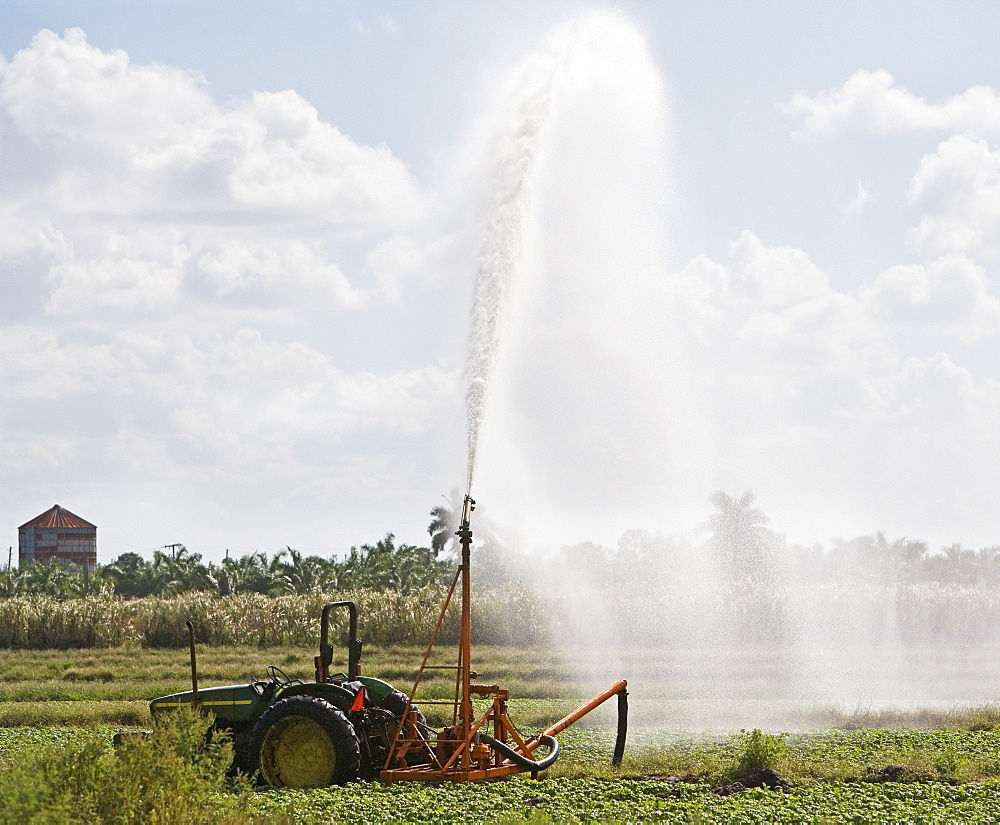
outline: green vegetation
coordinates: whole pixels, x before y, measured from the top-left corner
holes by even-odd
[[[129,737],[117,751],[109,751],[107,737],[98,732],[82,732],[72,739],[62,735],[47,740],[44,736],[32,737],[33,741],[23,742],[17,759],[8,747],[4,749],[0,777],[0,822],[105,823],[215,823],[236,813],[238,803],[246,787],[225,777],[232,759],[232,745],[222,740],[205,741],[209,721],[185,711],[161,724],[152,737]]]
[[[777,770],[784,767],[782,763],[787,755],[786,737],[782,735],[767,734],[758,729],[749,732],[741,731],[741,749],[734,767],[731,772],[731,776],[736,779],[767,769]]]
[[[110,750],[111,728],[18,728],[0,731],[0,822],[115,822],[464,822],[575,822],[636,821],[748,823],[817,821],[879,823],[922,821],[994,822],[1000,801],[1000,735],[995,731],[827,731],[783,737],[787,748],[781,762],[792,785],[790,792],[755,789],[724,797],[711,791],[728,777],[728,770],[750,750],[754,734],[695,738],[652,728],[635,732],[636,745],[620,773],[607,767],[613,733],[605,729],[569,729],[560,737],[565,757],[537,783],[523,776],[500,782],[434,786],[406,782],[386,788],[376,783],[310,790],[256,790],[223,776],[228,749],[225,741],[201,746],[202,723],[195,718],[156,732],[155,740],[138,739],[118,754]]]

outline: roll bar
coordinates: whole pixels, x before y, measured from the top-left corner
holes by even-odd
[[[322,610],[320,636],[320,648],[319,655],[315,657],[316,672],[315,677],[316,682],[327,682],[330,675],[330,667],[333,657],[333,649],[328,640],[329,634],[330,612],[336,608],[347,607],[349,612],[348,668],[347,673],[349,680],[356,680],[360,673],[360,663],[362,644],[358,639],[358,607],[353,601],[326,602]]]

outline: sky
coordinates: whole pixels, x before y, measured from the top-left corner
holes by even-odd
[[[711,493],[753,491],[775,530],[802,544],[870,533],[976,547],[1000,543],[1000,367],[995,356],[1000,334],[1000,56],[991,37],[1000,29],[1000,8],[989,2],[637,2],[608,5],[574,2],[65,2],[6,0],[0,12],[0,521],[14,547],[18,526],[57,503],[98,525],[99,562],[180,542],[206,558],[286,547],[329,556],[393,531],[400,541],[424,544],[430,509],[466,483],[464,385],[472,303],[498,184],[530,95],[547,90],[529,171],[515,272],[500,333],[497,373],[473,490],[484,512],[553,544],[591,539],[612,545],[626,528],[690,532],[707,518]]]

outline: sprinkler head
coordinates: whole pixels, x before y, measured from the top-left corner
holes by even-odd
[[[471,539],[472,534],[470,524],[471,514],[475,507],[476,502],[470,495],[466,495],[464,502],[461,523],[459,529],[456,533],[461,539]]]

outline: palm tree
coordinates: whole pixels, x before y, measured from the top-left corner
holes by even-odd
[[[385,537],[372,545],[352,546],[346,558],[337,563],[337,588],[343,590],[366,589],[408,592],[433,584],[438,584],[453,573],[452,562],[438,560],[431,549],[404,544],[396,545],[394,535],[388,532]]]
[[[265,595],[274,595],[288,591],[278,580],[274,571],[274,559],[269,563],[266,554],[262,552],[253,552],[236,558],[226,557],[218,568],[213,565],[212,571],[218,582],[218,591],[222,596],[237,593],[257,593]]]
[[[459,526],[458,519],[462,508],[460,491],[453,489],[449,497],[442,496],[447,503],[436,506],[429,512],[433,519],[426,530],[431,537],[431,548],[436,558],[453,544],[455,537],[455,533]]]
[[[182,544],[173,555],[168,555],[159,550],[154,553],[153,566],[161,594],[172,595],[196,590],[209,591],[218,591],[218,585],[209,568],[203,564],[201,554],[188,551]]]
[[[120,555],[109,565],[102,568],[102,575],[110,579],[113,584],[115,594],[124,597],[145,597],[158,592],[155,572],[150,562],[137,553],[127,552]]]
[[[274,556],[270,567],[276,586],[289,593],[302,594],[325,591],[331,589],[331,581],[334,577],[331,563],[317,556],[303,557],[301,553],[287,545],[284,550],[280,551]]]
[[[772,536],[765,526],[770,520],[760,508],[754,506],[755,496],[750,490],[737,499],[722,491],[718,491],[711,496],[710,501],[719,510],[710,516],[706,525],[712,534],[711,546],[732,577],[768,578],[774,573],[771,549]]]

